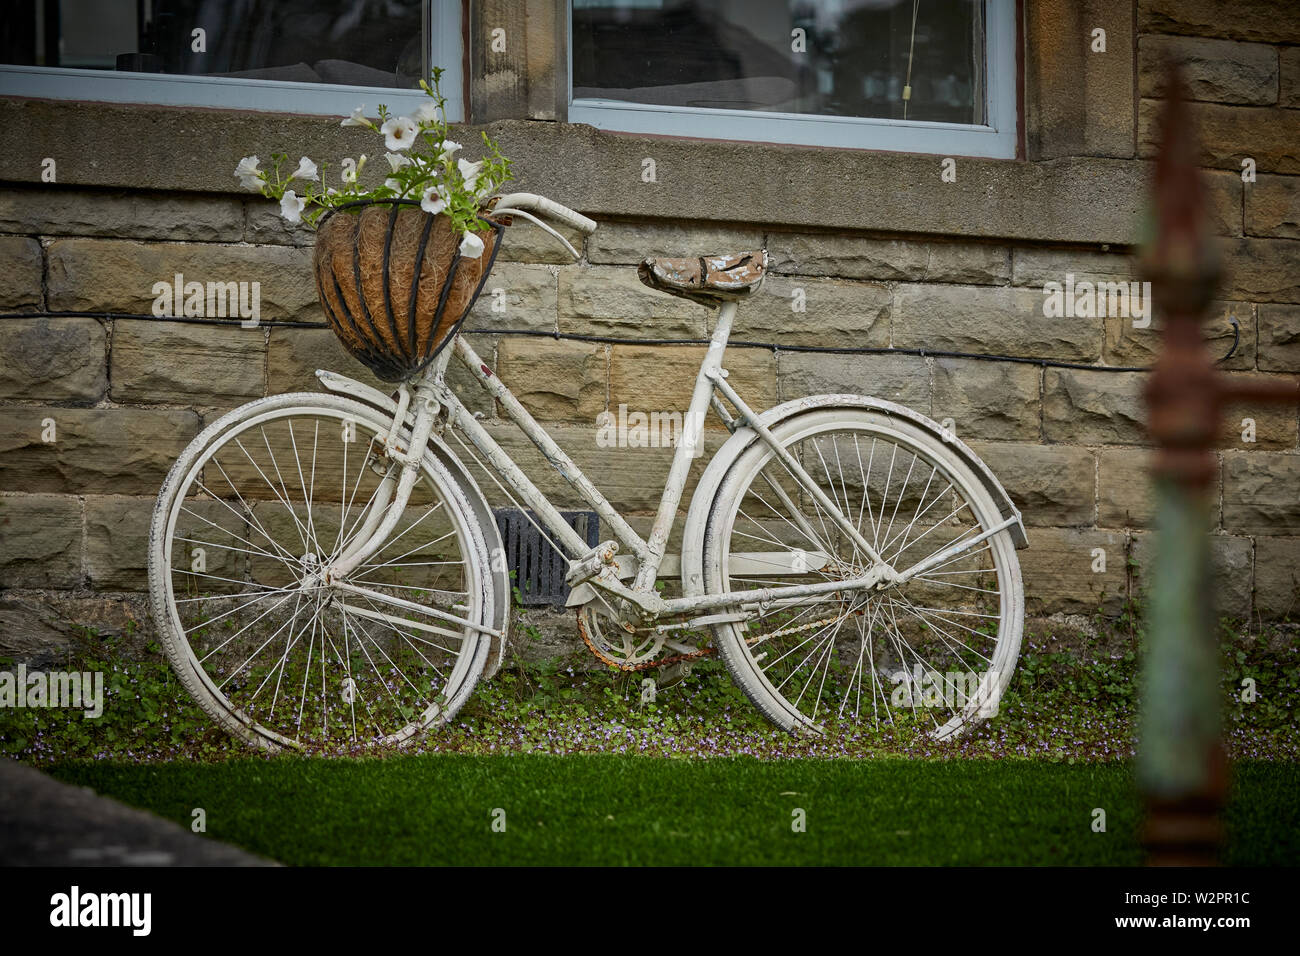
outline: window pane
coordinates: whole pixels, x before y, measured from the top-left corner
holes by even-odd
[[[657,105],[975,124],[984,124],[983,0],[573,0],[572,21],[573,98],[602,98]],[[910,98],[904,99],[910,69]]]
[[[7,0],[0,8],[1,62],[13,65],[99,69],[383,87],[415,88],[422,73],[422,0]],[[202,29],[201,41],[193,32]]]

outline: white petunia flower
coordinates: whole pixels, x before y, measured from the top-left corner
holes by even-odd
[[[430,103],[426,103],[418,108],[415,112],[413,117],[418,124],[425,125],[433,125],[439,122],[439,112],[436,104]]]
[[[408,157],[397,153],[386,153],[386,158],[393,172],[396,172],[403,167],[411,164],[412,160]]]
[[[301,215],[306,203],[306,197],[297,197],[293,190],[287,190],[280,202],[282,216],[290,223],[297,223],[301,221]]]
[[[258,156],[249,156],[241,159],[234,174],[239,179],[243,188],[256,191],[261,189],[262,183]]]
[[[451,140],[444,140],[442,146],[442,150],[445,155],[449,156],[460,150],[462,148],[461,144]]]
[[[388,120],[383,124],[380,130],[385,136],[385,143],[388,150],[395,151],[408,149],[414,142],[418,129],[415,123],[408,117],[395,117]]]
[[[368,127],[373,128],[373,123],[364,117],[363,113],[364,109],[364,104],[354,109],[350,117],[343,120],[340,124],[342,127],[355,126]]]
[[[483,165],[482,161],[472,162],[460,158],[457,162],[460,173],[467,187],[473,189],[475,181],[477,180]]]
[[[384,183],[385,187],[392,190],[397,193],[400,197],[403,193],[405,188],[401,182],[392,178],[387,178]]]
[[[436,184],[428,187],[423,193],[421,197],[421,208],[428,213],[436,215],[442,212],[446,207],[446,203],[441,193],[440,187]]]
[[[318,180],[318,166],[308,158],[304,156],[300,160],[299,164],[296,170],[291,174],[290,179],[298,179],[312,181]]]
[[[476,259],[482,256],[485,247],[482,239],[472,233],[465,233],[459,248],[461,255],[467,258]]]

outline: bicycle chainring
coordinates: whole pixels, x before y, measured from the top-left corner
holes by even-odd
[[[710,644],[692,651],[670,640],[666,634],[649,627],[620,619],[615,611],[593,600],[577,609],[577,626],[583,641],[596,657],[608,665],[624,671],[641,671],[699,659],[712,654],[715,650]],[[672,649],[684,652],[661,658],[657,657],[666,644]]]

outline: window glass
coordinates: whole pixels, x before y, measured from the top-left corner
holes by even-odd
[[[372,87],[415,88],[424,71],[422,0],[6,0],[0,7],[0,62],[18,66],[55,67]]]
[[[984,4],[979,0],[572,0],[572,92],[575,99],[602,99],[661,106],[789,113],[819,116],[921,121],[979,125],[985,123]]]

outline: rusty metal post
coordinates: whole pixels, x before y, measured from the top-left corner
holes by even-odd
[[[1152,194],[1155,231],[1142,253],[1142,273],[1152,284],[1153,301],[1164,317],[1163,346],[1146,388],[1149,431],[1158,449],[1154,470],[1157,534],[1146,645],[1143,656],[1142,697],[1137,774],[1148,807],[1143,839],[1151,865],[1207,865],[1215,863],[1222,843],[1221,808],[1226,797],[1227,773],[1220,731],[1218,650],[1210,575],[1208,493],[1218,466],[1213,449],[1223,407],[1234,400],[1297,401],[1298,388],[1253,384],[1239,386],[1216,374],[1200,328],[1221,275],[1205,205],[1205,192],[1197,166],[1198,154],[1177,68],[1169,69]]]

